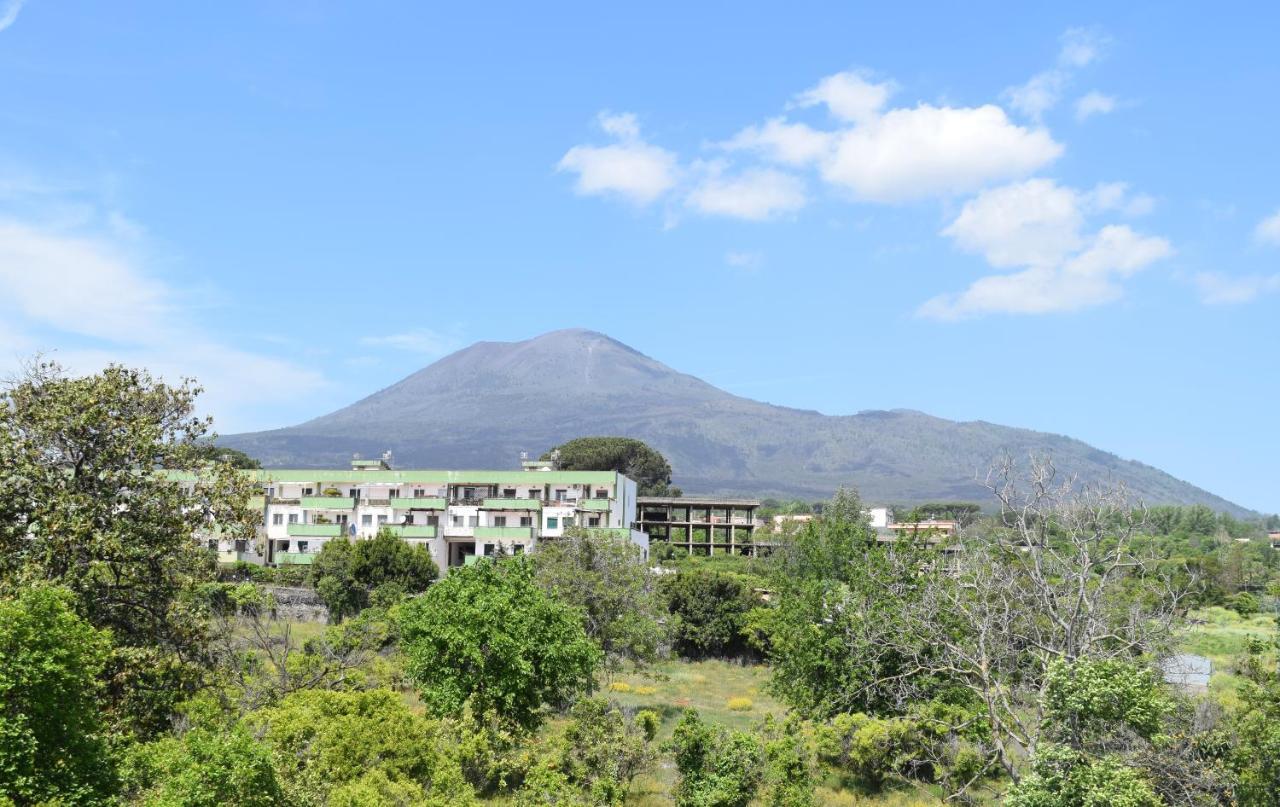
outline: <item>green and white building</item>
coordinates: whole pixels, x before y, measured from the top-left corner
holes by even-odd
[[[262,554],[249,547],[219,540],[219,556],[222,561],[245,560],[276,565],[309,564],[327,541],[338,539],[356,540],[371,538],[386,527],[410,543],[426,545],[441,569],[464,565],[474,558],[500,553],[519,554],[530,550],[538,540],[562,536],[567,528],[577,526],[595,530],[608,530],[636,542],[648,557],[648,535],[633,528],[636,518],[636,483],[620,473],[552,470],[544,463],[527,462],[523,471],[392,470],[385,461],[356,460],[350,470],[269,469],[250,471],[263,491],[252,503],[263,511]]]

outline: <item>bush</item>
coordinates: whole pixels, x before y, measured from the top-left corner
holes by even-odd
[[[740,712],[750,711],[754,705],[752,699],[745,697],[733,697],[728,699],[726,706],[732,711],[742,711]]]
[[[1227,607],[1234,611],[1239,615],[1243,617],[1248,617],[1256,615],[1261,612],[1261,605],[1257,597],[1248,592],[1240,592],[1228,598]]]
[[[130,803],[142,805],[197,807],[233,804],[249,807],[270,807],[281,803],[283,795],[275,775],[270,751],[238,726],[225,731],[203,728],[191,730],[179,738],[171,737],[132,747],[124,766],[126,790]]]
[[[74,596],[64,589],[36,588],[22,591],[15,600],[0,600],[0,792],[18,804],[89,804],[107,801],[116,784],[113,764],[104,741],[97,700],[98,680],[110,653],[110,634],[93,628],[74,613]]]
[[[610,684],[609,689],[610,691],[618,693],[630,693],[634,691],[634,689],[632,685],[626,682],[618,681]]]
[[[676,807],[744,807],[750,803],[760,785],[764,751],[758,739],[751,734],[727,731],[709,726],[701,720],[696,710],[686,710],[667,747],[674,755],[680,778],[674,793]]]
[[[698,659],[709,657],[736,658],[748,654],[748,645],[745,633],[748,612],[756,605],[756,599],[748,587],[737,578],[729,575],[698,570],[685,570],[663,580],[663,592],[667,599],[667,609],[673,617],[671,629],[673,646],[676,652],[687,658]]]

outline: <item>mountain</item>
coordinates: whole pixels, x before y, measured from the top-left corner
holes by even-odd
[[[1024,458],[1031,451],[1051,453],[1059,470],[1089,480],[1118,479],[1149,503],[1203,504],[1240,515],[1245,509],[1149,466],[1121,458],[1071,438],[982,422],[954,422],[911,410],[867,411],[842,417],[782,407],[738,397],[652,359],[598,332],[565,329],[516,343],[482,342],[457,352],[345,408],[289,428],[226,436],[219,442],[254,455],[268,467],[345,467],[354,452],[372,458],[390,448],[399,467],[514,468],[522,450],[534,458],[550,446],[581,435],[617,435],[639,438],[663,452],[672,463],[676,483],[688,492],[827,498],[839,485],[855,485],[868,502],[899,503],[956,499],[987,501],[989,494],[975,480],[1003,450]]]

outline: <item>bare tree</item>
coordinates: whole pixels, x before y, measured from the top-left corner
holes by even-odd
[[[906,619],[917,636],[899,648],[900,652],[916,652],[916,665],[902,686],[921,676],[941,676],[967,687],[979,701],[991,728],[995,762],[1017,783],[1022,760],[1034,754],[1041,741],[1048,668],[1055,661],[1073,662],[1078,659],[1158,658],[1170,651],[1173,621],[1180,614],[1184,595],[1135,542],[1145,519],[1145,508],[1129,499],[1124,487],[1083,485],[1073,478],[1060,478],[1050,458],[1034,456],[1025,472],[1010,457],[1003,457],[985,481],[1000,504],[999,527],[979,539],[967,538],[951,561],[951,574],[934,576]]]

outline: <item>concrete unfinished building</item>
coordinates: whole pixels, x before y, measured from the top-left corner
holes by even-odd
[[[647,532],[652,542],[668,542],[674,550],[694,555],[736,554],[753,556],[767,554],[772,548],[772,543],[757,541],[758,534],[766,534],[755,514],[761,503],[757,500],[695,497],[684,498],[638,497],[636,529]]]

